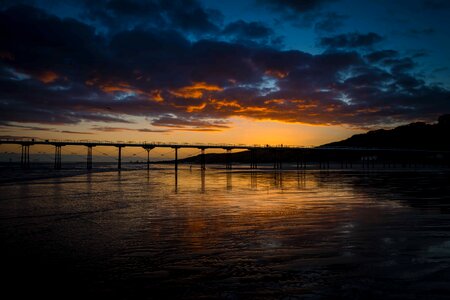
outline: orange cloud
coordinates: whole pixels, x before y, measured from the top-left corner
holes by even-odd
[[[296,107],[300,110],[305,110],[313,108],[317,108],[317,104],[298,104]]]
[[[59,78],[59,75],[56,73],[52,71],[45,71],[40,74],[39,74],[37,78],[42,82],[46,84],[52,83],[53,82]]]
[[[190,86],[188,86],[174,90],[170,90],[170,93],[178,97],[185,98],[202,98],[205,91],[221,91],[224,89],[216,85],[214,85],[208,84],[204,82],[197,82]]]
[[[159,102],[163,102],[164,98],[162,96],[162,91],[158,89],[147,92],[141,89],[133,87],[129,83],[125,82],[119,82],[117,83],[107,83],[98,85],[101,90],[106,93],[114,93],[118,92],[129,93],[134,93],[134,94],[147,96],[151,101]],[[97,85],[99,80],[98,78],[95,78],[84,81],[86,85],[91,86]]]
[[[132,89],[128,83],[122,82],[120,82],[116,84],[108,84],[100,85],[100,89],[105,92],[107,93],[122,92],[128,93],[135,92],[137,91],[133,89]]]
[[[229,108],[235,113],[264,113],[275,112],[275,110],[266,107],[256,106],[244,106],[239,103],[238,104],[238,100],[228,100],[224,99],[220,100],[215,99],[211,99],[210,101],[213,106],[216,110],[219,110],[223,108]]]
[[[267,75],[281,79],[284,78],[290,74],[287,72],[285,72],[277,70],[266,70],[265,73]]]
[[[186,111],[189,112],[195,112],[203,110],[206,106],[208,104],[204,103],[199,104],[201,105],[194,106],[196,105],[187,106]]]
[[[379,108],[362,108],[364,109],[359,109],[355,111],[358,113],[376,113],[382,110]]]
[[[240,108],[242,107],[238,102],[237,100],[225,100],[211,99],[210,101],[216,109],[220,109],[224,107],[231,107]]]
[[[161,90],[154,90],[149,93],[151,98],[151,100],[153,100],[157,102],[163,102],[164,100],[164,99],[161,94]]]
[[[272,100],[267,100],[263,102],[266,104],[284,104],[285,102],[285,100],[283,99],[270,99]]]
[[[266,113],[277,112],[274,110],[266,107],[252,106],[246,106],[248,107],[243,107],[240,109],[235,111],[235,112],[240,113],[244,112],[247,113]]]

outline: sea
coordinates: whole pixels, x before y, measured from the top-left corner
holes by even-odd
[[[145,165],[130,164],[117,171],[114,165],[103,164],[88,172],[81,164],[63,165],[63,170],[52,170],[51,166],[33,166],[29,171],[8,165],[0,168],[0,257],[2,293],[12,299],[32,298],[59,299],[449,299],[450,293],[450,171],[446,169],[344,169],[274,170],[269,167],[253,170],[241,165],[226,171],[222,166],[208,165],[205,171],[195,165],[180,165],[176,173],[172,165],[153,163],[148,171]]]

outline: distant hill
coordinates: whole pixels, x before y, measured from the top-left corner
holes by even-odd
[[[358,134],[344,140],[323,145],[319,147],[345,147],[390,148],[413,149],[442,150],[450,150],[450,114],[440,116],[437,124],[427,124],[423,122],[417,122],[387,130],[382,129],[378,130],[370,131],[364,134]]]
[[[437,124],[428,124],[421,122],[412,123],[408,125],[401,126],[388,130],[381,129],[367,132],[368,133],[355,135],[345,140],[322,145],[315,148],[332,147],[384,148],[388,149],[433,150],[450,150],[450,114],[439,117]],[[257,155],[258,163],[272,164],[274,160],[274,152],[270,149],[259,149]],[[248,163],[252,160],[250,151],[232,152],[232,159],[233,163]],[[205,160],[207,164],[213,163],[224,164],[227,159],[226,154],[216,153],[210,153],[205,155]],[[298,151],[287,148],[282,151],[283,162],[288,162],[295,163],[299,156]],[[317,161],[321,156],[319,152],[308,150],[306,160],[311,161]],[[200,155],[179,160],[180,162],[196,164],[200,163]],[[335,155],[342,152],[336,149],[336,152],[329,152],[329,156],[339,157]],[[395,160],[401,160],[401,157],[396,157]],[[355,157],[359,159],[359,153]]]

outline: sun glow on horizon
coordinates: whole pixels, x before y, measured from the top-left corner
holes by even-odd
[[[133,126],[118,126],[114,125],[96,126],[90,122],[86,122],[73,126],[65,125],[58,127],[58,131],[51,131],[49,127],[36,127],[31,125],[27,128],[18,127],[8,131],[8,135],[13,136],[43,139],[93,140],[133,142],[201,143],[223,144],[274,145],[316,146],[330,142],[341,140],[363,131],[359,129],[353,129],[342,126],[310,125],[269,120],[255,120],[248,118],[239,117],[229,119],[231,128],[219,128],[210,131],[200,130],[192,130],[192,128],[162,128],[158,126],[150,126],[145,118],[133,118]],[[13,151],[11,146],[2,145],[2,151]],[[76,153],[84,154],[84,149],[74,149]],[[53,149],[41,150],[50,154]],[[3,135],[7,133],[3,129]]]

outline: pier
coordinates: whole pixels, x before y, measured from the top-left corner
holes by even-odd
[[[173,164],[176,171],[180,162],[178,155],[178,149],[200,149],[200,159],[199,163],[202,170],[206,170],[206,153],[208,149],[221,149],[225,151],[224,165],[226,169],[231,170],[233,163],[233,155],[237,155],[236,150],[247,151],[249,156],[245,159],[249,164],[250,169],[257,169],[259,164],[273,165],[273,169],[283,169],[283,163],[289,163],[299,169],[306,169],[308,165],[314,164],[319,169],[328,169],[332,166],[343,169],[352,168],[356,165],[363,169],[409,167],[426,164],[449,166],[450,160],[449,151],[410,149],[359,148],[345,147],[313,147],[282,145],[269,145],[217,144],[136,142],[86,141],[35,139],[0,139],[0,144],[15,144],[21,146],[21,155],[20,166],[24,169],[30,169],[30,148],[34,145],[48,145],[54,147],[54,169],[62,169],[62,148],[66,146],[78,146],[86,148],[86,169],[93,169],[93,147],[106,146],[117,148],[117,170],[122,169],[122,148],[143,148],[147,153],[146,169],[150,169],[150,151],[156,148],[168,148],[174,150]]]

